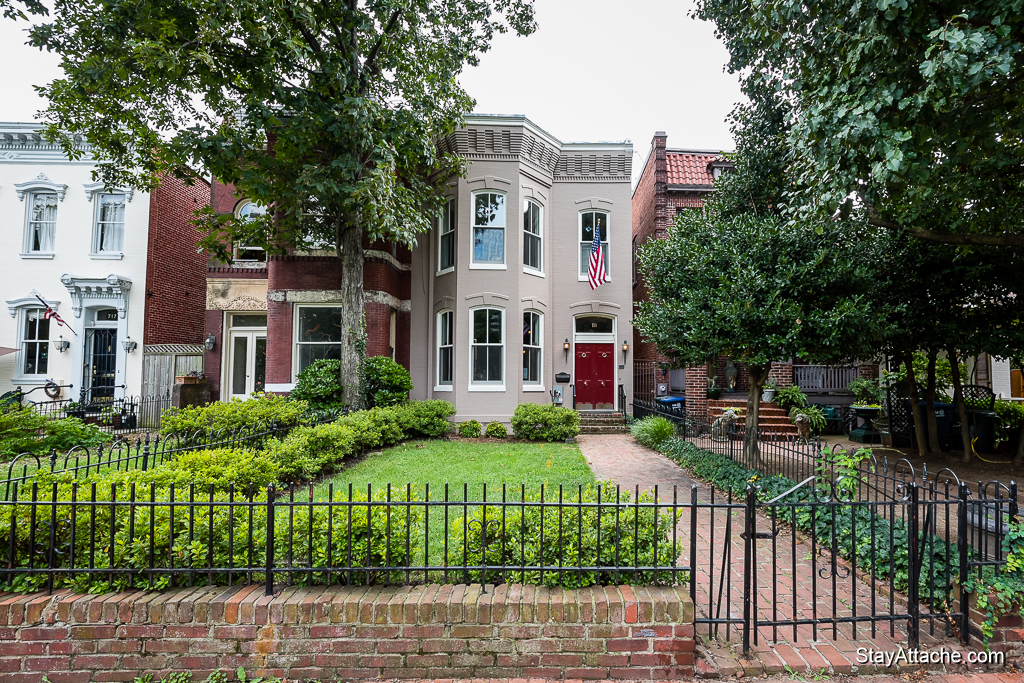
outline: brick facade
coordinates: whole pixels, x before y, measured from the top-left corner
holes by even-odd
[[[127,680],[153,672],[158,678],[170,671],[191,671],[197,681],[218,669],[231,676],[242,666],[249,676],[271,675],[293,679],[495,678],[678,679],[694,674],[694,608],[685,587],[592,587],[576,590],[506,584],[482,589],[479,585],[436,585],[409,587],[290,587],[266,597],[263,585],[84,595],[61,591],[52,594],[0,594],[0,670],[4,680],[37,683],[46,675],[52,683]]]
[[[195,211],[208,205],[210,198],[210,185],[202,181],[187,186],[181,179],[163,175],[159,186],[152,191],[150,199],[148,251],[146,281],[144,344],[201,344],[203,338],[201,334],[204,327],[206,255],[198,252],[196,246],[201,234],[192,223]]]

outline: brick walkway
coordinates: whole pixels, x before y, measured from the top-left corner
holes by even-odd
[[[693,479],[664,455],[638,445],[629,434],[579,436],[580,447],[598,480],[610,479],[630,489],[653,490],[657,484],[660,500],[671,501],[675,494],[681,503],[689,502],[695,484],[698,502],[694,564],[688,556],[691,525],[690,510],[686,508],[677,531],[682,562],[696,568],[695,600],[698,617],[735,620],[733,626],[698,624],[698,633],[705,637],[703,675],[773,674],[787,671],[830,671],[837,674],[892,673],[878,666],[856,665],[857,647],[894,650],[908,642],[902,597],[870,582],[863,574],[852,572],[841,558],[833,576],[830,553],[813,547],[810,539],[783,526],[774,541],[778,550],[773,554],[770,541],[758,541],[755,560],[756,612],[759,620],[851,618],[874,614],[895,616],[887,623],[870,623],[809,626],[760,627],[749,659],[742,657],[743,579],[743,506],[730,507],[720,493]],[[922,648],[944,647],[964,651],[957,639],[943,637],[941,623],[933,631],[925,620],[920,639]],[[759,514],[757,532],[771,531],[771,521]]]

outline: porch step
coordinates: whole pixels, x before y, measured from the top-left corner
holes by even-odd
[[[625,425],[623,416],[621,412],[597,412],[593,413],[585,412],[580,412],[581,422],[580,424],[581,434],[597,434],[624,433],[628,431]]]
[[[761,401],[759,405],[759,413],[758,417],[759,427],[762,431],[783,434],[798,434],[796,426],[792,424],[786,411],[781,408],[776,404]],[[718,418],[728,409],[740,410],[746,413],[746,400],[708,400],[708,417],[713,420]]]

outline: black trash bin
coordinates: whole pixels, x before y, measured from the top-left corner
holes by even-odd
[[[996,412],[987,410],[968,410],[968,422],[971,438],[974,444],[974,451],[981,453],[994,453],[996,432],[999,422],[999,417]]]
[[[940,444],[943,449],[949,448],[951,443],[951,428],[955,412],[955,407],[951,404],[940,402],[934,402],[937,432]],[[910,402],[905,400],[904,405],[910,426],[910,435],[912,442],[915,436],[913,413]],[[926,402],[919,401],[920,410],[922,415],[926,415]]]

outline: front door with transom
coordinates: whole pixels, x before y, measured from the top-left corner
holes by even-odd
[[[576,404],[579,409],[602,409],[609,410],[613,408],[615,396],[614,387],[614,344],[606,343],[576,343],[575,348]]]

